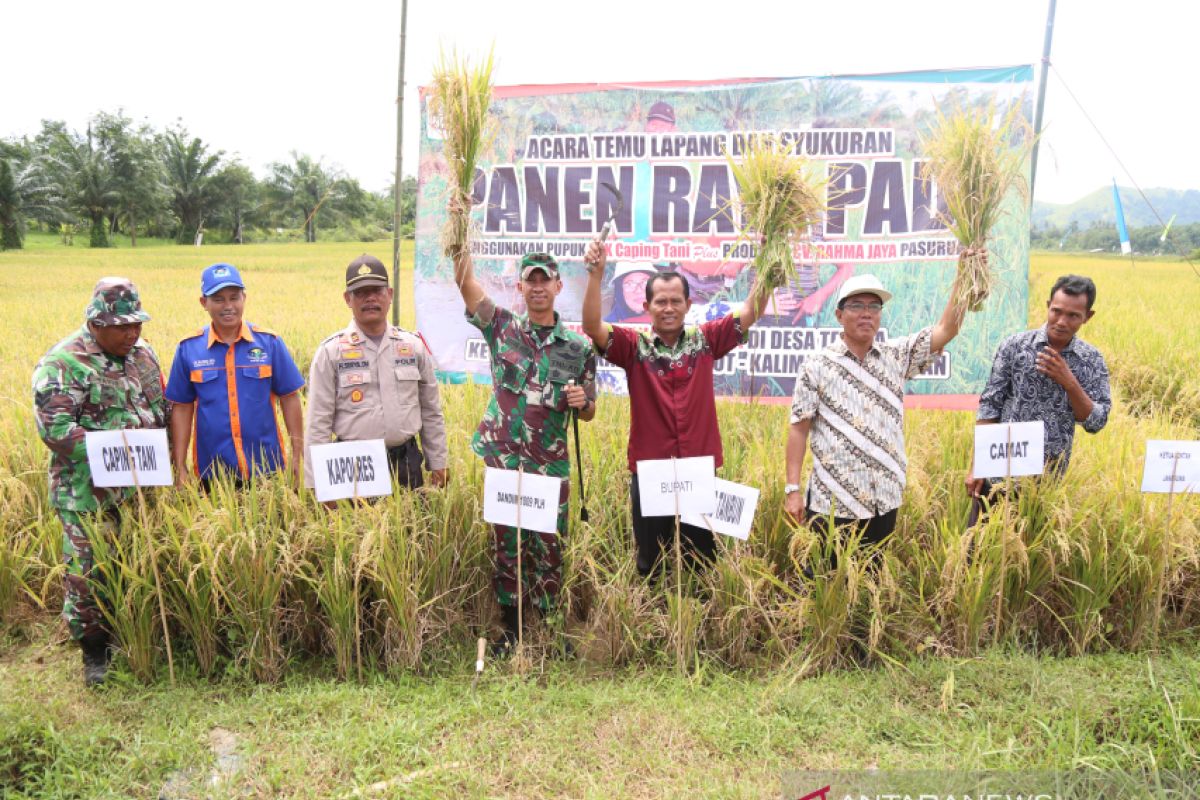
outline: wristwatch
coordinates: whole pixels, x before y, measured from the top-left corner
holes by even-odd
[[[796,483],[787,483],[784,488],[785,496],[795,492],[799,492],[801,490],[801,486]]]

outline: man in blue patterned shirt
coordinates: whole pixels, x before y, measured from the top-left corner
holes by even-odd
[[[1108,370],[1103,357],[1097,349],[1076,336],[1079,329],[1093,317],[1096,288],[1091,278],[1068,274],[1057,279],[1050,292],[1046,323],[1041,327],[1009,336],[999,345],[986,387],[980,397],[977,425],[1042,420],[1045,425],[1045,461],[1047,474],[1062,475],[1068,466],[1076,423],[1089,433],[1096,433],[1105,426],[1111,406]],[[991,482],[973,477],[973,466],[966,479],[967,489],[973,498],[990,497],[993,490]],[[977,522],[980,502],[975,502],[970,524]]]

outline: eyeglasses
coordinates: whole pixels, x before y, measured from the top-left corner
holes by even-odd
[[[878,302],[867,303],[857,301],[846,303],[842,308],[853,313],[862,313],[865,311],[874,314],[880,313],[883,308],[883,303]]]

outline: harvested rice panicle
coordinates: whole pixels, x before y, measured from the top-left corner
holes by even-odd
[[[820,218],[825,209],[825,179],[812,176],[808,160],[794,152],[794,144],[784,145],[774,134],[756,137],[739,161],[725,154],[738,187],[743,238],[757,240],[758,248],[753,264],[758,280],[759,292],[768,294],[797,277],[794,256],[794,245]]]
[[[451,51],[449,55],[442,51],[432,77],[428,106],[431,118],[444,136],[444,154],[452,178],[448,202],[450,212],[441,238],[445,254],[452,257],[466,249],[471,233],[470,214],[472,189],[476,164],[495,133],[495,122],[488,114],[493,95],[492,76],[494,60],[492,51],[477,65]]]
[[[1020,103],[1015,101],[1003,115],[998,115],[995,102],[973,108],[958,104],[946,115],[939,111],[937,121],[921,143],[927,157],[926,174],[934,182],[947,210],[941,217],[962,247],[953,291],[956,304],[977,312],[994,288],[995,276],[987,256],[987,238],[1000,217],[1007,197],[1015,189],[1023,199],[1028,197],[1028,188],[1023,175],[1023,167],[1032,145],[1032,131],[1020,112]]]

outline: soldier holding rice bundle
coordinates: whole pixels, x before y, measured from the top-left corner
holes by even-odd
[[[562,479],[556,533],[522,532],[522,582],[531,602],[545,615],[555,612],[561,580],[561,540],[567,529],[570,468],[566,428],[572,414],[587,422],[595,416],[595,357],[587,340],[564,327],[553,305],[563,287],[556,260],[546,253],[529,253],[520,260],[518,289],[527,305],[525,315],[497,306],[475,277],[471,258],[465,249],[455,251],[455,275],[470,323],[481,330],[489,347],[493,394],[484,416],[472,440],[472,448],[489,467],[526,471]],[[517,570],[517,530],[511,526],[495,525],[495,587],[502,614],[503,635],[491,643],[494,656],[508,654],[518,641],[520,624]]]

